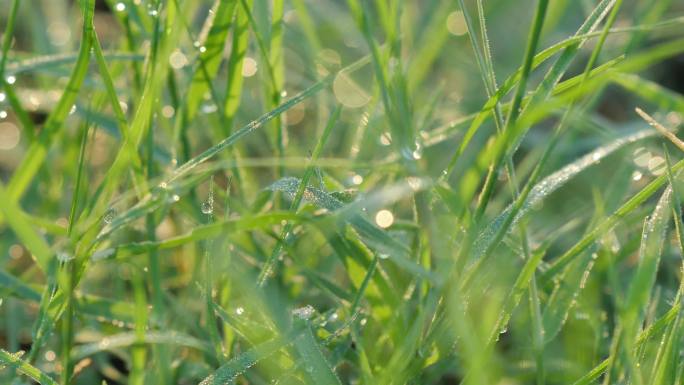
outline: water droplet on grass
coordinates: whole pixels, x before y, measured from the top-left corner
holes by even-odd
[[[109,208],[105,213],[103,217],[103,221],[107,224],[110,224],[115,218],[117,214],[116,210],[112,208]]]
[[[211,199],[206,201],[201,204],[201,210],[203,214],[211,215],[213,212],[213,199]]]
[[[292,311],[293,316],[294,316],[300,319],[305,320],[310,319],[315,312],[315,309],[310,305],[306,305],[306,306],[299,308],[296,309]]]

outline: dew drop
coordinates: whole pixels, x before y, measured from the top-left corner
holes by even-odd
[[[207,200],[201,204],[201,210],[203,214],[205,214],[209,215],[213,213],[213,200]]]
[[[243,307],[237,307],[235,311],[235,312],[237,315],[241,315],[245,313],[243,312],[245,311]]]
[[[113,221],[116,216],[117,213],[115,209],[111,208],[109,208],[105,213],[103,217],[103,221],[107,224],[109,224]]]
[[[315,311],[315,309],[310,305],[306,305],[306,306],[298,308],[292,311],[293,316],[303,320],[306,320],[311,318]]]
[[[122,2],[118,2],[115,6],[115,10],[119,12],[121,12],[125,11],[126,7],[126,5]]]

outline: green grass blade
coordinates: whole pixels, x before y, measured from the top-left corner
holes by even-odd
[[[58,383],[49,376],[20,358],[20,355],[10,353],[0,348],[0,362],[14,369],[36,381],[41,385],[58,385]]]

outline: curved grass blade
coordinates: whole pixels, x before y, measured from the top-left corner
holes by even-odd
[[[361,205],[368,207],[380,204],[386,204],[400,199],[416,191],[411,186],[395,185],[370,196],[362,202],[358,202],[347,205],[326,192],[313,187],[307,187],[303,196],[305,200],[317,206],[332,211],[337,211],[335,219],[339,221],[347,222],[358,231],[364,241],[370,246],[376,249],[381,253],[386,254],[401,267],[412,273],[431,280],[437,279],[432,272],[428,271],[410,259],[410,250],[404,245],[397,241],[360,214],[362,210]],[[288,177],[280,180],[272,184],[269,189],[276,191],[282,191],[294,197],[300,184],[300,179]],[[423,188],[427,187],[427,183],[421,183]]]
[[[545,308],[542,316],[546,342],[553,340],[563,327],[579,293],[584,287],[594,264],[596,258],[596,254],[592,252],[586,252],[582,258],[576,259],[565,268],[558,281]]]
[[[340,381],[323,355],[310,327],[308,324],[301,337],[294,342],[295,347],[299,354],[305,368],[306,373],[315,384],[326,385],[341,385]]]
[[[640,349],[644,344],[670,325],[675,320],[681,309],[681,303],[676,303],[671,309],[660,318],[644,330],[640,332],[636,340],[634,348],[636,350]],[[607,370],[610,363],[615,357],[610,356],[595,367],[579,379],[574,382],[573,385],[585,385],[596,384],[597,379]]]
[[[586,39],[578,37],[593,31],[609,10],[609,6],[616,0],[602,0],[578,31],[575,36],[577,40],[571,38],[552,47],[535,55],[534,52],[530,64],[530,70],[535,68],[554,54],[564,48],[562,55],[547,73],[544,79],[544,84],[537,88],[533,95],[538,98],[545,99],[549,96],[551,91],[556,85]],[[458,150],[452,157],[446,169],[447,177],[456,167],[457,161],[464,152],[477,131],[500,100],[504,96],[524,79],[525,68],[523,64],[518,70],[505,81],[494,96],[488,99],[478,115],[468,129]],[[541,91],[544,90],[543,97]]]
[[[635,329],[643,322],[644,311],[650,297],[656,274],[660,261],[672,211],[672,189],[669,185],[663,193],[652,214],[645,222],[639,254],[639,263],[636,271],[631,281],[625,304],[625,318],[627,322],[627,326]],[[631,330],[626,328],[628,336]]]
[[[342,108],[338,105],[331,115],[322,134],[315,147],[308,165],[295,193],[290,207],[290,211],[297,212],[311,177],[314,171],[313,163],[317,161],[322,151],[333,128],[336,124],[339,118]],[[263,267],[257,279],[257,285],[262,286],[268,277],[273,273],[273,269],[278,256],[282,250],[283,247],[281,242],[278,242],[265,262]],[[288,223],[283,230],[280,238],[283,242],[287,242],[291,234],[292,228],[292,224]]]
[[[83,14],[84,18],[81,44],[78,57],[66,87],[55,108],[49,115],[37,140],[32,143],[23,159],[15,171],[8,185],[7,193],[12,202],[18,201],[25,191],[46,157],[48,149],[55,135],[59,130],[74,104],[80,88],[86,77],[90,60],[90,49],[92,45],[94,33],[93,21],[95,0],[88,0],[83,3]]]
[[[79,360],[99,352],[104,351],[132,347],[138,343],[153,344],[166,344],[192,348],[201,351],[211,354],[213,352],[211,347],[206,343],[191,336],[181,333],[173,331],[151,331],[145,333],[141,342],[135,332],[120,333],[104,337],[98,342],[85,344],[75,347],[72,352],[72,356],[74,360]]]
[[[498,232],[507,230],[502,228],[509,216],[514,216],[508,227],[512,227],[527,215],[531,208],[540,203],[550,195],[559,189],[583,171],[599,163],[603,159],[613,154],[626,146],[657,135],[656,131],[648,129],[640,131],[634,134],[620,138],[607,145],[598,148],[546,177],[533,187],[523,204],[517,212],[513,212],[514,205],[510,205],[500,214],[479,234],[474,243],[473,250],[473,258],[477,259],[483,256],[495,239]]]
[[[506,328],[507,326],[513,311],[517,306],[530,285],[531,280],[538,266],[541,262],[546,252],[540,251],[532,254],[531,258],[527,259],[510,292],[503,305],[497,322],[488,342],[490,343],[495,340],[500,333],[500,331]]]
[[[158,241],[147,241],[125,244],[103,249],[94,253],[91,258],[95,261],[107,259],[124,259],[128,257],[147,253],[153,250],[160,250],[173,248],[186,244],[208,239],[227,233],[267,228],[272,226],[281,224],[282,221],[303,222],[306,218],[296,214],[287,212],[277,212],[246,217],[231,219],[197,227],[186,234]]]
[[[283,348],[291,344],[300,337],[305,329],[298,329],[282,337],[277,337],[269,341],[256,346],[242,353],[229,361],[199,383],[199,385],[226,385],[233,384],[236,378],[263,359],[273,354]]]
[[[662,175],[655,179],[633,196],[612,214],[579,241],[570,249],[554,261],[543,274],[543,278],[547,280],[554,276],[574,258],[589,247],[596,239],[614,226],[622,218],[637,208],[654,194],[661,187],[667,182],[667,175]],[[676,173],[684,168],[684,160],[681,160],[672,166],[672,172]]]

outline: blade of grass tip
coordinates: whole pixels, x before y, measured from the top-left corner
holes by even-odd
[[[36,381],[41,385],[58,385],[58,383],[49,376],[27,362],[21,359],[21,353],[10,353],[3,349],[0,349],[0,362],[14,369]]]
[[[635,351],[639,349],[653,337],[666,328],[672,323],[679,313],[681,308],[681,303],[675,303],[673,307],[659,319],[640,332],[636,340],[634,347]],[[614,360],[614,356],[611,352],[611,355],[596,366],[579,379],[574,382],[573,385],[583,385],[596,384],[597,379],[608,369],[610,362]]]
[[[277,337],[247,350],[232,359],[218,369],[213,373],[202,380],[198,385],[221,385],[230,384],[234,382],[236,378],[263,359],[275,353],[281,349],[291,344],[301,336],[305,329],[301,328],[293,331],[283,336]]]
[[[585,287],[588,278],[598,255],[592,251],[587,251],[583,257],[575,260],[567,266],[558,279],[557,283],[544,309],[543,316],[543,322],[546,342],[553,340],[563,327],[580,291]]]
[[[527,259],[516,280],[502,307],[497,321],[488,342],[491,343],[498,339],[501,330],[506,330],[509,321],[515,308],[517,307],[525,291],[528,290],[529,285],[535,271],[541,262],[545,253],[543,249],[532,254],[532,257]]]
[[[488,98],[492,98],[497,92],[497,88],[496,79],[491,59],[491,55],[486,28],[484,13],[481,0],[477,1],[480,26],[480,37],[484,44],[484,49],[480,47],[472,20],[465,6],[464,0],[459,0],[463,15],[466,22],[469,37],[474,50],[476,59],[485,87]],[[506,179],[508,180],[513,196],[516,197],[518,193],[517,180],[511,157],[510,156],[505,159],[506,171],[510,177]],[[494,122],[498,133],[500,133],[505,123],[502,111],[498,102],[494,105]],[[478,222],[486,206],[485,201],[477,204],[481,209],[474,216],[474,222]],[[480,198],[485,200],[485,196],[481,195]]]
[[[553,90],[581,46],[589,37],[597,35],[591,33],[605,16],[615,0],[602,0],[594,9],[573,37],[565,40],[537,54],[533,61],[533,68],[538,66],[560,50],[564,50],[560,57],[544,77],[544,82],[548,83],[544,87],[547,91],[542,99],[548,98],[548,91]],[[489,113],[503,96],[517,84],[519,85],[523,69],[521,66],[517,71],[506,80],[496,94],[485,103],[484,107],[473,122],[466,133],[458,151],[452,156],[447,167],[441,177],[444,181],[456,167],[458,161],[475,133],[487,117]],[[539,98],[541,86],[533,93]]]
[[[677,364],[677,356],[674,348],[677,342],[681,338],[682,316],[681,312],[678,312],[676,318],[668,327],[662,337],[651,372],[650,378],[653,384],[667,384],[674,383]],[[675,226],[676,236],[678,243],[680,253],[684,251],[684,244],[682,241],[682,220],[679,214],[681,207],[680,196],[678,195],[677,184],[671,170],[671,162],[669,154],[665,146],[663,146],[666,160],[668,179],[673,192],[673,198],[674,202],[672,210]],[[680,280],[680,285],[674,300],[674,305],[681,304],[681,299],[684,287],[684,280]]]
[[[637,268],[630,282],[624,308],[621,312],[620,320],[623,326],[622,331],[616,338],[620,338],[620,344],[626,351],[628,356],[624,359],[635,383],[642,383],[640,369],[636,363],[637,357],[629,357],[630,353],[634,344],[633,338],[638,335],[638,330],[642,325],[644,317],[644,311],[647,306],[655,280],[669,223],[669,217],[672,212],[672,189],[669,185],[663,193],[652,214],[645,222],[639,254],[639,260]],[[618,362],[613,362],[608,369],[615,366]]]
[[[155,108],[154,100],[161,90],[169,65],[168,60],[158,60],[154,69],[146,78],[142,96],[140,102],[129,127],[130,134],[121,143],[118,151],[106,175],[93,200],[92,209],[80,218],[83,228],[91,229],[94,224],[99,222],[115,191],[117,185],[121,180],[120,176],[129,171],[129,164],[135,160],[137,150],[150,127],[149,123]],[[179,32],[173,25],[178,13],[185,10],[175,8],[174,2],[169,2],[165,13],[167,17],[164,28],[170,33],[164,33],[160,48],[159,57],[168,57],[178,38]],[[89,244],[91,236],[82,238],[81,244]]]
[[[85,0],[82,4],[83,22],[82,38],[77,61],[63,93],[54,109],[49,114],[37,141],[32,143],[23,159],[17,167],[8,185],[7,193],[12,202],[18,201],[25,191],[45,159],[48,148],[73,106],[81,86],[87,74],[94,31],[93,23],[95,0]]]
[[[593,229],[562,255],[552,262],[548,268],[543,273],[543,279],[547,281],[556,274],[574,258],[593,244],[596,239],[610,229],[628,214],[632,212],[659,190],[667,180],[667,175],[660,175],[634,195],[611,215]],[[676,173],[684,168],[684,161],[680,161],[672,166],[672,171]]]
[[[341,385],[341,382],[330,365],[325,358],[311,328],[312,327],[307,320],[307,326],[301,337],[295,340],[294,345],[299,354],[305,368],[306,375],[311,379],[312,383],[324,385]]]
[[[485,180],[485,184],[481,190],[479,202],[476,212],[483,210],[488,201],[495,182],[497,180],[498,170],[506,154],[508,146],[513,134],[513,127],[517,125],[516,123],[521,111],[521,107],[530,73],[532,69],[534,56],[539,42],[544,19],[548,4],[548,0],[539,0],[536,8],[532,26],[531,26],[524,56],[520,79],[501,133],[497,136],[503,145],[495,146],[491,155],[489,163],[490,175]],[[478,183],[470,183],[462,185],[461,192],[461,201],[466,202],[470,202],[476,191]],[[481,165],[476,164],[468,171],[467,175],[474,181],[480,173],[480,169]],[[447,173],[442,175],[443,179],[447,178],[455,165],[450,164],[447,169]]]
[[[641,109],[637,107],[635,110],[640,116],[642,118],[653,127],[661,134],[670,141],[677,147],[684,152],[684,142],[678,138],[675,134],[666,128],[652,117]]]
[[[318,159],[330,135],[338,120],[341,113],[342,107],[338,104],[331,114],[329,119],[323,132],[316,144],[312,154],[308,165],[300,182],[291,204],[290,210],[296,213],[303,198],[309,182],[314,170],[314,164]],[[278,255],[282,252],[283,245],[278,241],[267,261],[265,261],[264,265],[258,277],[257,286],[263,286],[268,278],[274,273],[275,264],[278,259]],[[280,238],[283,242],[287,242],[290,237],[293,226],[291,223],[287,223],[282,230]]]
[[[235,30],[235,25],[232,20],[236,12],[237,1],[226,1],[216,0],[214,5],[209,13],[209,19],[206,21],[204,29],[197,42],[200,49],[197,68],[194,72],[187,94],[186,101],[187,117],[188,121],[192,121],[195,115],[205,93],[211,85],[212,80],[219,68],[227,37],[232,26]],[[231,57],[236,54],[237,46],[234,45]]]

